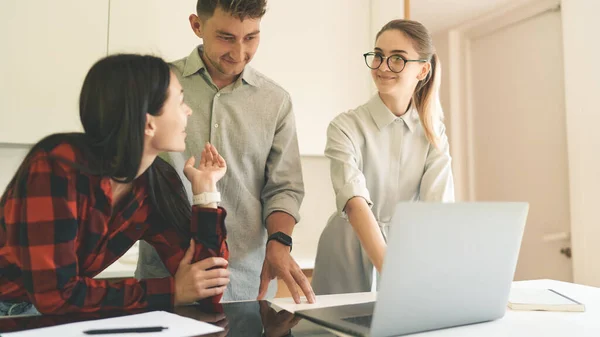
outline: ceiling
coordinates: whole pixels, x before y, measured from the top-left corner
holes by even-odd
[[[410,13],[411,19],[419,21],[425,25],[432,33],[443,31],[466,22],[510,3],[521,2],[525,0],[412,0],[410,3]]]

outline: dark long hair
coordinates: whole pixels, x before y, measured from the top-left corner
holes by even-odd
[[[51,135],[43,139],[32,147],[19,169],[8,185],[7,190],[20,185],[23,179],[22,175],[27,171],[28,161],[36,151],[50,149],[61,143],[68,143],[79,150],[86,163],[68,162],[70,166],[88,174],[108,177],[122,183],[132,182],[138,174],[144,148],[144,133],[147,113],[154,116],[160,115],[168,94],[170,82],[170,69],[166,62],[159,57],[128,54],[119,54],[106,57],[93,64],[84,81],[79,100],[79,111],[84,133],[64,133]],[[182,236],[189,237],[189,226],[191,214],[191,208],[181,179],[173,167],[158,156],[147,171],[149,196],[154,209],[166,224],[172,225]],[[56,160],[66,161],[66,159],[55,157]],[[6,192],[0,202],[4,203]]]

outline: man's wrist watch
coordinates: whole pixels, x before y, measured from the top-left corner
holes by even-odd
[[[272,240],[275,240],[284,245],[290,247],[290,253],[292,249],[292,238],[288,235],[282,232],[277,232],[272,234],[268,237],[267,244]]]
[[[207,205],[213,203],[217,203],[221,202],[221,196],[220,192],[204,192],[193,196],[193,205]]]

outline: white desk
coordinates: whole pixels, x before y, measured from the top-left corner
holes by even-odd
[[[443,337],[455,336],[468,337],[494,337],[498,336],[507,337],[531,337],[535,336],[552,337],[564,336],[573,337],[600,337],[600,288],[591,287],[569,283],[550,280],[534,280],[513,282],[513,288],[527,288],[554,289],[567,295],[586,305],[586,311],[582,313],[560,312],[514,311],[507,308],[506,315],[501,319],[490,322],[415,334],[410,336]],[[359,294],[345,294],[339,295],[317,296],[317,301],[322,303],[321,307],[325,306],[365,302],[376,299],[376,293],[361,293]],[[310,305],[304,304],[296,305],[289,299],[275,299],[273,305],[291,311],[305,309]]]

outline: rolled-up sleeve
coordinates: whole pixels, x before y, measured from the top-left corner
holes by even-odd
[[[441,123],[439,134],[439,143],[437,148],[431,144],[428,151],[425,166],[424,173],[421,180],[420,189],[420,201],[426,201],[453,202],[455,198],[453,177],[451,163],[451,158],[449,150],[449,145],[447,136],[445,132],[445,126]]]
[[[261,194],[261,199],[263,206],[263,222],[265,223],[268,216],[273,212],[280,211],[290,214],[298,223],[300,220],[299,210],[304,196],[304,187],[302,175],[302,170],[294,115],[290,98],[287,95],[282,104],[279,114],[279,119],[270,152],[267,159],[265,176],[266,182]]]
[[[359,152],[349,134],[341,129],[342,128],[332,122],[329,126],[327,132],[327,143],[325,151],[325,155],[330,159],[330,169],[331,179],[336,196],[336,205],[338,213],[343,217],[347,217],[344,211],[347,202],[354,197],[361,197],[365,199],[370,207],[373,205],[366,183],[365,177],[359,166]]]

